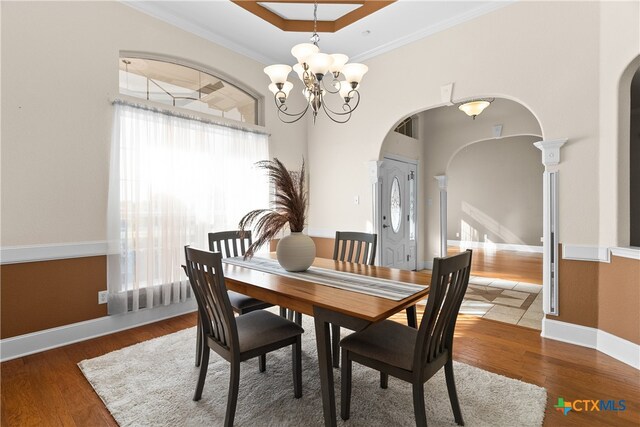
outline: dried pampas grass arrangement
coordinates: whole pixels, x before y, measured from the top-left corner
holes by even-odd
[[[245,253],[244,259],[251,258],[260,247],[272,239],[288,224],[291,232],[302,232],[305,226],[308,203],[308,196],[305,184],[305,163],[303,159],[300,171],[289,171],[279,159],[275,158],[271,160],[265,160],[256,163],[257,167],[266,170],[269,180],[273,185],[275,196],[271,209],[255,209],[248,213],[239,221],[239,230],[244,231],[254,226],[254,240]]]

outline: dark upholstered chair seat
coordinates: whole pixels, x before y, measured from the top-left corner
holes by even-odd
[[[359,332],[350,335],[341,340],[340,344],[342,348],[355,353],[408,371],[412,370],[414,350],[418,332],[417,329],[411,328],[389,320],[386,320],[375,324]]]
[[[246,313],[254,310],[258,310],[270,307],[273,305],[263,301],[232,291],[228,291],[230,302],[235,311],[242,313]]]
[[[236,317],[236,321],[238,332],[240,351],[243,353],[258,348],[266,346],[274,342],[283,341],[301,334],[305,331],[298,325],[268,311],[258,310]]]

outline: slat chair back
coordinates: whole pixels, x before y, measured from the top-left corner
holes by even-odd
[[[426,308],[420,325],[414,354],[413,371],[421,377],[429,364],[445,356],[451,357],[454,331],[458,313],[468,285],[471,265],[472,251],[468,249],[466,252],[443,258],[435,258],[432,273],[431,285]]]
[[[228,356],[239,353],[238,333],[235,319],[227,292],[222,269],[222,255],[217,252],[209,252],[188,247],[185,247],[186,266],[190,282],[197,300],[199,313],[202,320],[201,326],[205,336],[216,345],[219,354]]]
[[[377,234],[364,233],[360,232],[343,232],[337,231],[336,233],[333,258],[334,260],[373,265],[375,261],[377,242]]]
[[[246,231],[235,230],[231,231],[226,231],[211,233],[208,234],[209,250],[213,252],[220,252],[224,258],[243,256],[248,248],[252,243],[252,237],[250,229]]]

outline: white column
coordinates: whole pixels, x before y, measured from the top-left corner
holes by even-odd
[[[558,203],[558,165],[560,161],[560,148],[566,143],[567,139],[539,141],[533,144],[542,151],[542,162],[545,167],[543,175],[543,309],[546,315],[559,315],[558,300],[558,246],[559,242]]]
[[[372,218],[373,232],[378,234],[378,249],[376,255],[376,265],[381,265],[382,243],[382,232],[380,216],[382,199],[381,201],[381,195],[380,186],[381,182],[380,178],[383,161],[368,161],[368,170],[372,194]]]
[[[440,257],[447,257],[447,177],[444,175],[433,176],[438,182],[440,193]]]

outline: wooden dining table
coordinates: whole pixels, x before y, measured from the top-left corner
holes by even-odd
[[[425,299],[429,291],[430,275],[426,273],[409,271],[316,258],[312,266],[320,268],[427,286],[414,294],[400,301],[374,296],[299,279],[262,271],[243,266],[224,264],[224,273],[227,289],[314,317],[324,419],[326,426],[336,426],[336,409],[329,328],[331,323],[356,331],[362,330],[370,324],[384,320],[421,300]],[[274,259],[276,254],[269,254]]]

